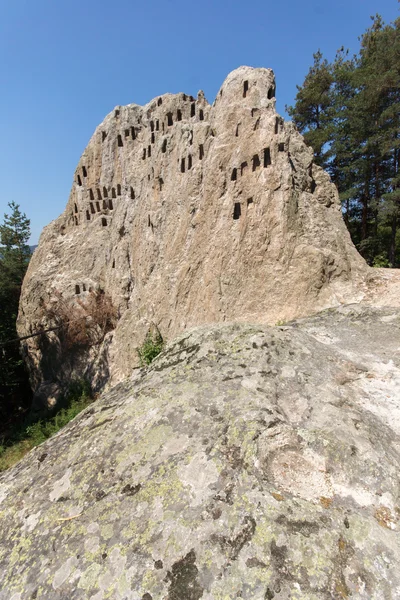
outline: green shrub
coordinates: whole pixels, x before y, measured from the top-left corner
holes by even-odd
[[[24,425],[17,430],[6,440],[4,440],[0,446],[0,472],[7,469],[17,462],[28,452],[33,448],[39,445],[56,433],[90,404],[94,401],[89,382],[83,381],[75,381],[71,383],[68,391],[60,403],[61,407],[54,415],[47,419]]]
[[[155,330],[149,330],[142,345],[137,350],[139,357],[141,366],[146,366],[150,364],[162,351],[164,346],[164,341],[160,332],[157,327]]]
[[[382,253],[374,257],[372,265],[373,267],[382,268],[388,268],[392,266],[389,261],[386,255]]]

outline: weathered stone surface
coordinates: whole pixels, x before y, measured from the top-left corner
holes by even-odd
[[[0,476],[0,600],[60,599],[177,600],[222,600],[236,598],[259,600],[395,600],[400,597],[400,543],[398,530],[400,514],[400,313],[398,309],[373,309],[354,305],[335,309],[280,327],[238,324],[204,326],[182,335],[146,370],[137,371],[131,379],[115,387],[50,440],[32,452],[16,466]]]
[[[100,349],[60,356],[56,333],[26,342],[25,348],[35,389],[44,381],[66,381],[74,374],[88,376],[98,389],[109,379],[114,383],[126,377],[137,362],[137,351],[151,322],[156,322],[165,338],[170,339],[187,328],[204,323],[231,321],[270,323],[311,314],[323,308],[361,300],[368,291],[369,269],[355,250],[342,219],[337,192],[326,173],[313,163],[313,154],[291,123],[284,122],[275,109],[275,82],[272,70],[242,67],[229,74],[211,107],[200,91],[196,100],[183,94],[164,94],[143,107],[134,104],[116,107],[97,128],[79,162],[66,211],[43,231],[24,282],[18,327],[21,336],[36,331],[39,326],[53,324],[43,318],[39,305],[46,296],[83,299],[90,288],[101,289],[111,296],[120,316],[118,324]]]

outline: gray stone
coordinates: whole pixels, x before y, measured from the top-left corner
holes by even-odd
[[[56,435],[0,476],[0,599],[105,600],[219,600],[232,599],[316,600],[339,599],[366,600],[394,600],[400,597],[399,491],[400,455],[400,310],[352,305],[334,309],[281,326],[226,324],[199,327],[176,338],[148,369],[137,370],[131,378],[113,388]]]
[[[32,402],[32,408],[31,415],[34,419],[38,415],[43,414],[47,414],[55,408],[62,395],[62,391],[59,385],[55,382],[43,381],[36,390]]]

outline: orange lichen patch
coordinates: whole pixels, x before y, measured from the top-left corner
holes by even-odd
[[[335,583],[335,587],[336,597],[341,599],[346,600],[349,598],[349,591],[346,585],[343,581],[338,581]]]
[[[326,509],[330,508],[331,505],[334,499],[321,496],[320,499],[320,504]]]
[[[282,501],[284,500],[284,496],[278,492],[271,492],[271,495],[278,501]]]
[[[382,526],[392,530],[396,528],[396,518],[392,514],[389,508],[384,506],[379,506],[375,511],[374,515],[379,524]]]
[[[345,540],[341,537],[340,537],[338,541],[338,544],[339,550],[341,553],[345,551],[347,545]]]

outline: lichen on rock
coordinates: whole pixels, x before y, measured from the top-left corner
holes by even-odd
[[[146,369],[142,369],[108,391],[57,434],[0,477],[0,600],[60,599],[81,600],[201,600],[231,599],[324,600],[328,598],[360,600],[396,599],[400,594],[399,493],[400,451],[399,364],[400,320],[398,309],[375,309],[355,305],[331,310],[277,327],[243,324],[220,324],[198,327],[181,335]]]

